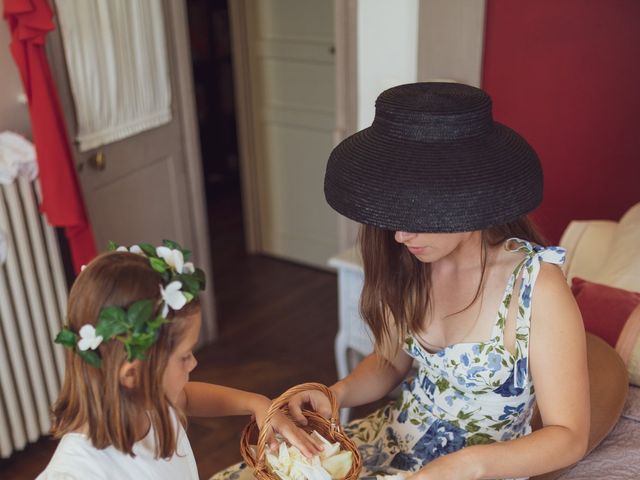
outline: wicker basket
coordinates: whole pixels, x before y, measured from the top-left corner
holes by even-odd
[[[242,433],[240,445],[241,454],[246,464],[254,470],[255,478],[262,480],[279,480],[279,478],[271,472],[265,462],[265,449],[268,434],[271,432],[270,425],[271,420],[277,412],[281,411],[288,415],[288,410],[287,406],[290,398],[297,393],[307,390],[319,390],[330,399],[332,411],[331,419],[327,420],[316,412],[305,410],[301,411],[308,421],[306,426],[300,427],[310,434],[314,430],[331,442],[339,442],[342,450],[352,451],[352,467],[343,480],[356,480],[362,468],[361,458],[357,448],[344,432],[339,422],[339,410],[335,397],[329,388],[319,383],[305,383],[291,388],[273,401],[266,415],[264,427],[260,432],[254,419],[247,425]],[[251,447],[252,443],[257,446],[255,458]]]

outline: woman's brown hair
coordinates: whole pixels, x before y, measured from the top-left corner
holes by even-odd
[[[364,275],[364,284],[360,302],[360,313],[374,335],[375,347],[382,359],[387,359],[389,352],[397,351],[407,334],[419,332],[430,307],[431,277],[431,264],[421,262],[402,245],[395,240],[395,232],[367,225],[361,225],[359,235],[359,244],[363,259]],[[472,305],[480,295],[486,267],[486,253],[489,246],[494,246],[512,237],[517,237],[543,246],[544,241],[534,224],[525,216],[507,224],[491,227],[482,231],[481,261],[482,265],[481,278],[474,298],[466,308]],[[391,339],[397,337],[398,341],[390,345]]]
[[[52,434],[56,437],[75,431],[84,431],[96,448],[101,449],[112,446],[125,453],[133,455],[133,445],[140,439],[139,419],[147,415],[156,437],[156,457],[169,459],[176,451],[177,425],[170,412],[171,405],[164,392],[162,380],[170,354],[182,340],[191,317],[199,307],[198,301],[193,301],[181,310],[170,315],[170,321],[161,327],[157,341],[146,353],[146,359],[139,362],[136,387],[130,389],[120,383],[120,369],[128,359],[123,344],[115,339],[101,344],[98,348],[103,363],[100,368],[92,367],[73,351],[65,348],[65,376],[59,396],[52,408]],[[144,256],[121,252],[104,253],[90,263],[77,279],[70,292],[67,311],[67,326],[76,333],[84,324],[97,324],[100,309],[107,306],[127,307],[138,300],[160,298],[159,285],[163,282]],[[176,410],[178,419],[184,427],[186,421],[182,412]]]

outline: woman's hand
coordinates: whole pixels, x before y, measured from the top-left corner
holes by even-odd
[[[332,410],[330,401],[325,394],[317,390],[307,390],[296,394],[290,398],[288,405],[289,411],[293,419],[298,423],[305,426],[308,422],[306,418],[302,413],[302,409],[313,410],[329,420],[332,414]]]
[[[465,455],[463,450],[450,454],[442,456],[430,462],[420,470],[407,478],[407,480],[475,480],[480,478],[480,472],[477,466],[471,460],[469,456]]]
[[[279,446],[278,442],[275,437],[275,433],[279,434],[287,440],[287,442],[296,447],[308,458],[319,454],[323,448],[318,440],[314,439],[297,425],[283,413],[277,413],[271,420],[270,425],[272,429],[267,438],[267,445],[273,451],[277,451]],[[264,401],[260,402],[259,407],[255,409],[254,416],[259,429],[262,430],[267,411],[272,402],[268,398],[264,397]]]

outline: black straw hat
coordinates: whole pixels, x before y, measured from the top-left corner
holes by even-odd
[[[473,231],[510,222],[531,211],[541,203],[543,182],[541,166],[535,151],[522,137],[508,127],[493,121],[490,96],[478,88],[456,83],[416,83],[394,87],[381,93],[376,102],[375,118],[371,126],[347,138],[332,151],[326,169],[324,189],[327,201],[336,211],[358,222],[386,229],[413,232],[452,232]]]

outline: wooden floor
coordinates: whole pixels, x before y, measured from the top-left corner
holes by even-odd
[[[333,351],[333,342],[337,329],[337,289],[336,274],[266,257],[245,255],[241,229],[241,215],[231,215],[211,210],[217,218],[211,220],[212,229],[217,228],[212,247],[214,267],[213,284],[217,303],[219,339],[197,353],[198,366],[191,376],[193,380],[211,382],[257,392],[273,397],[295,384],[308,381],[316,381],[329,384],[336,380],[336,372]],[[215,472],[239,460],[239,435],[248,417],[226,418],[190,418],[188,433],[198,466],[201,479],[206,479]],[[56,441],[45,438],[7,459],[0,461],[0,479],[33,479],[47,464],[56,446]]]

